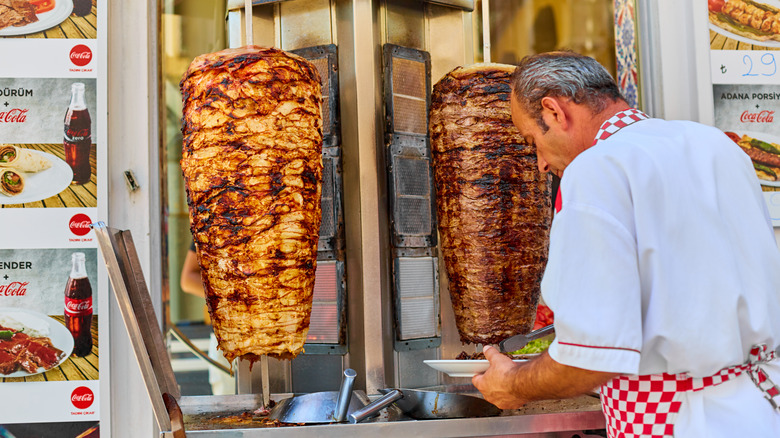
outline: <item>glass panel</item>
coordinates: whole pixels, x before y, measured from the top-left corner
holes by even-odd
[[[615,45],[613,12],[614,8],[614,0],[489,0],[491,62],[510,64],[517,64],[524,56],[544,52],[566,48],[594,58],[607,68],[614,77],[616,69]],[[474,38],[476,62],[484,60],[482,34],[482,1],[477,0],[473,17],[477,33]]]

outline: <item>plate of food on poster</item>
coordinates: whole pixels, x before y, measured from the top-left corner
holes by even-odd
[[[710,29],[722,35],[744,43],[760,45],[768,47],[780,47],[780,0],[758,2],[751,0],[708,0]]]
[[[0,36],[13,36],[26,35],[43,31],[59,25],[70,16],[74,8],[73,0],[0,0]]]
[[[30,309],[3,307],[0,311],[0,377],[4,378],[13,377],[25,377],[43,373],[60,365],[70,356],[74,346],[74,339],[70,332],[63,324],[47,315]]]
[[[69,186],[73,178],[72,168],[63,160],[49,153],[7,144],[0,144],[0,205],[7,204],[21,204],[39,201],[58,194]]]
[[[724,131],[751,159],[758,178],[761,184],[767,186],[780,187],[780,138],[774,135],[761,132],[745,131]]]

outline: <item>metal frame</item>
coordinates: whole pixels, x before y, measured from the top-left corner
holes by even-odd
[[[184,432],[181,411],[176,401],[180,394],[163,339],[163,334],[158,324],[150,296],[146,285],[132,238],[129,231],[121,231],[109,228],[101,221],[90,226],[95,232],[107,269],[113,291],[133,348],[136,359],[140,368],[156,421],[162,437],[184,438]]]

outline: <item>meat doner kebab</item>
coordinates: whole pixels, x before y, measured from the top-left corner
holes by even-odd
[[[181,163],[186,186],[192,233],[197,250],[208,307],[219,346],[228,362],[239,356],[253,363],[263,355],[288,360],[302,352],[310,322],[320,220],[322,124],[320,79],[316,68],[303,58],[277,49],[247,46],[199,56],[192,63],[182,80],[184,145]]]
[[[512,77],[512,119],[520,132],[536,148],[539,170],[559,175],[561,205],[552,222],[548,260],[542,283],[542,296],[555,314],[556,337],[548,351],[525,364],[516,364],[492,347],[483,348],[491,367],[471,380],[487,400],[504,409],[520,407],[528,401],[570,397],[600,387],[608,437],[777,437],[780,425],[780,362],[775,358],[780,339],[780,256],[766,204],[749,157],[719,129],[692,122],[655,119],[628,105],[609,73],[593,59],[571,52],[551,52],[523,58]]]

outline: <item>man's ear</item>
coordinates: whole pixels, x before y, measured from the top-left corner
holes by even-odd
[[[561,100],[555,97],[546,96],[541,99],[542,113],[542,117],[549,126],[555,124],[559,125],[562,129],[567,129],[569,121],[568,117],[568,113],[564,104]]]

